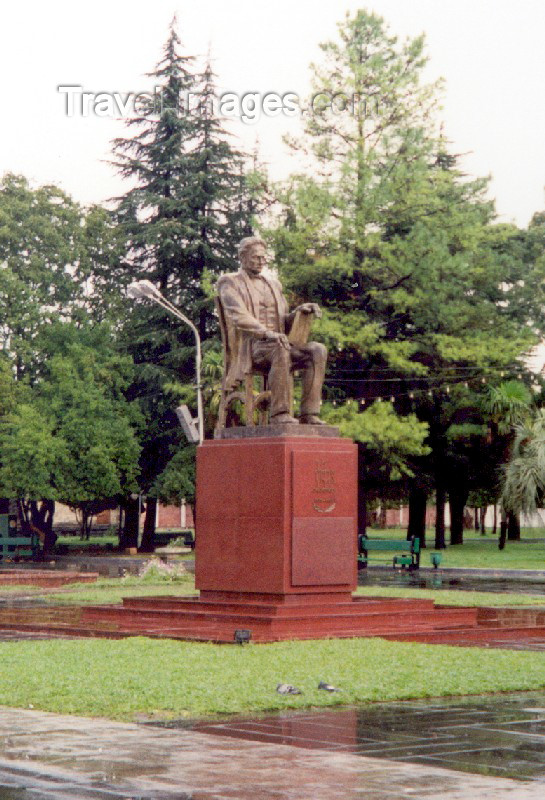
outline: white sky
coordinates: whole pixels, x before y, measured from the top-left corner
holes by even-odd
[[[392,32],[403,38],[425,32],[430,63],[426,75],[430,80],[443,75],[446,81],[443,109],[445,131],[454,152],[467,153],[462,164],[469,174],[493,176],[492,191],[502,220],[526,225],[535,211],[545,209],[545,0],[372,0],[366,3],[347,0],[234,0],[96,0],[92,3],[21,0],[3,3],[0,12],[0,94],[3,112],[0,128],[0,171],[22,172],[35,184],[54,182],[83,203],[100,202],[123,191],[123,185],[107,162],[112,137],[126,134],[122,121],[106,118],[65,116],[63,96],[55,88],[60,84],[80,84],[87,91],[132,92],[149,89],[152,83],[145,76],[158,61],[172,15],[177,12],[181,37],[186,53],[201,55],[211,48],[220,89],[238,92],[295,92],[303,98],[309,87],[309,62],[320,58],[319,42],[336,37],[336,25],[346,11],[364,7],[385,16]],[[258,124],[236,126],[247,149],[259,138],[262,156],[273,178],[283,178],[293,169],[281,139],[283,133],[300,131],[300,118],[261,118]]]

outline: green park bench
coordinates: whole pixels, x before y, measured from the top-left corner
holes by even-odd
[[[5,514],[0,514],[0,560],[5,560],[10,559],[15,560],[22,557],[32,557],[36,555],[39,549],[39,540],[37,535],[33,534],[29,536],[21,534],[17,529],[17,524],[15,515]]]
[[[399,540],[371,539],[361,534],[358,538],[358,569],[367,567],[369,558],[369,552],[373,553],[379,551],[399,552],[402,554],[393,556],[392,567],[413,570],[418,569],[420,564],[420,538],[412,536],[410,540]]]

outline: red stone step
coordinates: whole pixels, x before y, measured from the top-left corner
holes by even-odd
[[[45,588],[53,588],[76,582],[88,583],[97,581],[99,573],[90,573],[47,570],[26,569],[0,569],[0,585],[33,585]]]
[[[114,638],[135,635],[203,641],[232,642],[237,628],[250,629],[253,642],[269,642],[290,639],[344,638],[349,637],[380,637],[401,641],[417,641],[431,643],[482,645],[529,639],[545,639],[545,610],[528,608],[481,609],[457,607],[434,607],[433,602],[420,600],[358,597],[348,602],[335,602],[330,605],[307,596],[300,603],[274,604],[254,601],[244,605],[242,601],[223,603],[210,600],[202,602],[196,597],[174,598],[127,598],[123,605],[76,608],[72,607],[6,608],[0,610],[0,630],[48,634],[54,636],[102,636]]]
[[[545,608],[541,607],[496,607],[494,608],[479,608],[477,615],[478,624],[484,626],[490,625],[511,627],[517,625],[524,627],[537,627],[545,625]]]
[[[513,641],[533,639],[545,639],[545,626],[535,627],[494,627],[478,626],[473,628],[463,628],[456,630],[439,629],[432,631],[411,632],[386,634],[384,638],[399,641],[416,641],[426,643],[435,643],[460,645],[481,644],[497,641]]]
[[[289,617],[298,616],[302,613],[310,614],[335,612],[342,609],[343,613],[359,614],[368,612],[392,614],[402,612],[409,612],[414,614],[434,611],[434,600],[419,599],[360,597],[346,599],[332,603],[306,597],[298,603],[267,603],[252,599],[226,602],[202,599],[197,595],[184,597],[137,597],[123,598],[123,608],[147,611],[166,610],[185,613],[190,610],[199,610],[203,612],[246,613]]]
[[[15,631],[33,633],[42,633],[54,636],[123,638],[126,634],[122,634],[114,627],[109,627],[106,625],[83,626],[85,625],[71,625],[67,623],[55,622],[50,623],[44,622],[25,623],[23,622],[6,622],[2,621],[0,624],[0,632],[5,631]]]
[[[348,603],[334,603],[328,608],[325,603],[314,605],[308,602],[280,607],[262,604],[222,603],[201,602],[195,597],[182,598],[165,598],[155,604],[154,598],[128,598],[122,606],[96,606],[83,609],[83,621],[90,625],[94,621],[110,621],[120,632],[164,635],[203,640],[232,641],[236,629],[250,629],[253,641],[276,641],[282,639],[361,636],[400,633],[410,630],[416,632],[432,631],[438,626],[456,629],[476,625],[476,608],[435,609],[432,601],[358,598]]]
[[[419,608],[414,611],[406,607],[396,613],[375,610],[374,606],[356,603],[333,607],[329,610],[321,606],[317,609],[304,607],[289,609],[289,613],[257,613],[254,608],[235,611],[225,610],[218,606],[208,607],[193,602],[178,610],[145,608],[124,606],[96,606],[83,609],[83,617],[86,621],[107,619],[113,620],[122,626],[149,624],[157,624],[172,628],[214,621],[231,624],[237,627],[250,627],[258,625],[287,629],[296,625],[311,626],[317,630],[330,626],[336,631],[342,623],[360,631],[388,628],[393,629],[421,629],[435,626],[439,619],[443,625],[476,624],[476,609],[457,608],[446,611],[437,611],[432,606],[423,610]]]

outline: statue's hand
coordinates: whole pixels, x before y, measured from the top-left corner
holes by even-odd
[[[322,312],[318,304],[309,302],[310,303],[305,303],[298,306],[296,310],[306,314],[314,314],[318,318],[322,318]]]
[[[279,332],[273,331],[267,331],[265,335],[264,334],[264,339],[268,341],[278,341],[281,345],[283,347],[288,350],[290,349],[290,346],[288,338],[285,334]]]

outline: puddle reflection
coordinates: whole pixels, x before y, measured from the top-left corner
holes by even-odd
[[[518,580],[490,577],[459,576],[455,577],[444,574],[440,570],[426,573],[394,571],[375,571],[371,569],[359,571],[358,584],[362,586],[456,590],[503,593],[533,594],[537,595],[545,593],[545,580],[522,579]]]
[[[348,752],[366,756],[448,768],[465,772],[545,782],[545,692],[516,694],[505,697],[458,698],[382,704],[346,709],[315,712],[285,712],[268,716],[239,718],[228,722],[183,720],[149,724],[172,728],[184,728],[199,732],[252,741],[289,745],[306,749],[322,749]]]

